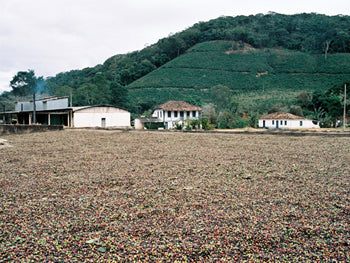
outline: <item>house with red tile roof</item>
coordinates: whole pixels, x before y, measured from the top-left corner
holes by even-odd
[[[164,123],[166,129],[170,129],[175,128],[175,123],[182,123],[186,120],[192,120],[201,118],[202,109],[199,107],[188,103],[183,101],[167,101],[166,103],[156,106],[153,113],[152,117],[156,117]]]
[[[319,123],[314,123],[314,121],[303,117],[294,115],[290,113],[272,113],[267,115],[263,116],[259,119],[259,128],[273,128],[286,129],[307,128],[320,128],[318,124]]]

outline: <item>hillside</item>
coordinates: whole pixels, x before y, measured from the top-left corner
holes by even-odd
[[[312,90],[325,87],[343,79],[344,68],[348,68],[350,48],[350,16],[339,15],[329,16],[313,13],[286,15],[269,12],[270,13],[235,17],[225,16],[205,22],[199,22],[180,32],[170,35],[143,49],[126,54],[113,55],[104,62],[93,67],[59,73],[55,76],[45,78],[46,87],[42,92],[51,95],[65,96],[73,94],[73,106],[101,104],[109,104],[126,108],[138,115],[169,98],[182,98],[200,105],[208,101],[207,89],[219,83],[226,85],[234,91],[236,96],[247,109],[252,109],[252,102],[245,99],[258,95],[254,102],[264,106],[261,110],[277,103],[283,105],[291,102],[291,98],[301,90]],[[10,109],[17,98],[13,91],[0,94],[0,102]],[[240,49],[244,42],[244,50]],[[326,54],[328,59],[324,61]],[[151,72],[149,76],[142,78]]]
[[[246,44],[239,46],[237,42],[227,41],[212,41],[195,45],[184,54],[169,62],[158,69],[139,79],[127,86],[131,98],[141,103],[151,103],[155,101],[163,102],[169,99],[181,99],[196,102],[210,102],[209,88],[219,84],[226,86],[231,89],[235,97],[239,101],[243,111],[257,111],[263,112],[272,107],[280,107],[292,105],[296,96],[302,92],[312,92],[318,90],[325,90],[338,83],[350,78],[350,53],[328,55],[326,60],[324,54],[311,54],[295,51],[274,48],[256,49]]]

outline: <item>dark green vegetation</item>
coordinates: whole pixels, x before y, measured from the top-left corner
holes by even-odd
[[[0,261],[17,262],[330,262],[350,262],[350,197],[349,193],[350,171],[350,137],[310,136],[247,135],[131,132],[62,131],[42,133],[5,136],[12,148],[0,148]]]
[[[291,106],[300,92],[312,92],[318,90],[325,90],[349,77],[350,27],[350,16],[327,16],[313,13],[309,14],[287,15],[271,13],[265,15],[260,14],[253,16],[222,17],[206,22],[200,22],[185,30],[163,39],[145,49],[127,54],[114,56],[106,60],[103,64],[81,70],[74,70],[58,74],[54,77],[47,78],[45,92],[51,95],[73,95],[73,105],[110,104],[129,109],[132,113],[139,114],[169,99],[184,100],[200,106],[211,101],[207,89],[220,84],[231,89],[235,100],[240,102],[241,112],[265,112],[274,107]],[[12,93],[2,94],[2,101],[11,99]]]
[[[128,86],[129,93],[137,101],[149,99],[150,104],[152,100],[164,98],[169,99],[176,96],[192,101],[211,102],[210,88],[219,84],[226,86],[231,90],[234,98],[240,102],[241,111],[247,112],[254,111],[265,112],[274,107],[289,106],[296,102],[296,97],[302,92],[312,93],[317,90],[325,90],[340,82],[350,78],[350,54],[337,54],[331,55],[325,60],[323,55],[311,54],[301,52],[278,49],[256,49],[246,46],[241,49],[231,50],[232,42],[224,41],[215,41],[199,44],[189,50],[184,54]]]

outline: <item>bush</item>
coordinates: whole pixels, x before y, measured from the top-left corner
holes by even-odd
[[[218,128],[222,129],[226,129],[243,128],[248,126],[249,124],[249,119],[245,119],[237,115],[230,112],[224,111],[226,112],[221,112],[218,117],[217,124],[218,122]]]
[[[258,115],[256,113],[252,113],[251,116],[248,121],[250,127],[255,128],[259,127],[258,126]]]
[[[153,130],[158,130],[160,128],[165,128],[165,127],[164,123],[152,123],[146,122],[145,124],[144,122],[144,126],[146,129]]]
[[[194,119],[196,120],[191,120],[189,124],[192,129],[196,129],[200,128],[201,121],[198,119]]]
[[[225,111],[224,112],[220,112],[220,113],[217,119],[218,128],[223,129],[229,128],[231,129],[235,127],[236,125],[236,119],[233,113],[232,113]]]
[[[211,124],[210,125],[209,118],[205,117],[202,117],[200,121],[201,124],[203,129],[206,130],[213,130],[215,127],[215,125]]]
[[[178,130],[182,130],[184,126],[182,122],[177,122],[179,123],[175,123],[175,129]]]

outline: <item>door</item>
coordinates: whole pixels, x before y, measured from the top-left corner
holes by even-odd
[[[276,124],[276,128],[279,128],[279,121],[277,119]]]
[[[105,118],[101,118],[101,127],[104,128],[106,127],[106,119]]]

